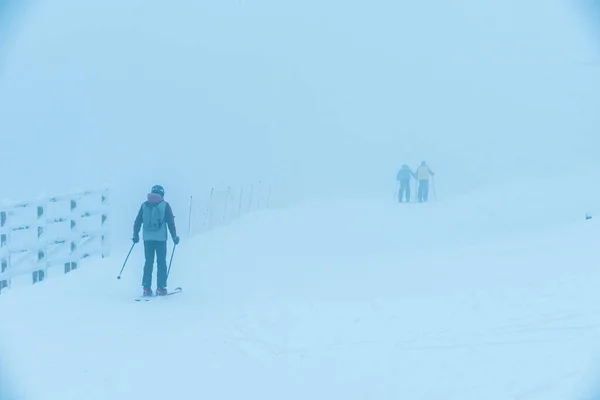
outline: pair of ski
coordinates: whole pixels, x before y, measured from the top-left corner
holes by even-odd
[[[149,301],[156,298],[164,297],[168,297],[182,292],[182,287],[178,287],[164,295],[158,295],[154,294],[153,296],[139,296],[134,299],[134,300],[138,302],[145,301]]]

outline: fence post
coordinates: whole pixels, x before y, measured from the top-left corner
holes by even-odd
[[[188,237],[192,236],[191,235],[192,214],[192,208],[193,196],[190,196],[189,209],[189,214],[188,219],[189,217],[188,226]]]
[[[65,274],[76,268],[76,263],[74,266],[73,258],[77,251],[78,245],[77,241],[79,229],[78,228],[78,222],[76,218],[76,213],[78,212],[78,208],[77,199],[71,198],[70,201],[70,216],[69,220],[70,228],[70,240],[68,241],[69,245],[69,259],[64,265],[64,272]]]
[[[28,208],[35,205],[36,213],[36,244],[35,248],[37,252],[35,266],[39,268],[39,259],[38,261],[39,253],[39,233],[38,224],[39,226],[38,216],[40,213],[39,207],[43,207],[43,205],[39,206],[32,203],[23,203],[20,207],[24,208]],[[46,278],[47,272],[46,267],[44,264],[43,267],[32,272],[32,283],[34,284],[42,281]],[[23,229],[28,229],[33,228],[28,225],[20,228]],[[43,208],[41,214],[44,215]]]
[[[250,193],[248,205],[249,208],[248,209],[249,212],[252,211],[252,207],[253,193],[254,186],[255,185],[251,184],[250,189]]]
[[[242,217],[241,216],[242,205],[243,191],[243,185],[240,189],[240,194],[238,208],[238,218]]]
[[[44,203],[38,204],[36,212],[37,216],[37,239],[38,243],[37,250],[37,263],[44,266],[44,270],[47,275],[47,268],[46,257],[47,249],[46,226],[47,224]]]
[[[227,213],[229,200],[230,194],[230,187],[228,187],[226,196],[225,201],[225,206],[223,216],[223,221],[224,223],[227,222]]]
[[[101,227],[102,231],[101,242],[102,252],[101,257],[105,258],[110,256],[109,233],[107,226],[109,225],[109,217],[108,213],[109,205],[109,192],[107,188],[106,190],[102,191],[101,196],[102,211],[101,216]]]
[[[9,261],[8,236],[6,232],[7,212],[5,211],[0,211],[0,273],[6,272],[9,268]],[[0,293],[3,288],[10,288],[10,279],[5,280],[1,280],[0,283]]]
[[[211,206],[214,189],[215,188],[211,188],[211,192],[210,193],[207,207],[205,216],[204,227],[205,229],[207,226],[209,213],[210,213]]]

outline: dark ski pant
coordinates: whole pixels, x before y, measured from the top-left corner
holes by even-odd
[[[429,184],[429,180],[427,179],[423,179],[418,181],[418,201],[421,202],[426,202],[428,199]]]
[[[411,195],[410,184],[410,179],[400,179],[400,184],[398,196],[398,201],[401,203],[403,200],[405,194],[406,202],[410,202]]]
[[[167,288],[167,265],[166,261],[167,253],[167,241],[144,241],[145,257],[145,262],[142,283],[143,288],[151,288],[155,257],[156,255],[157,269],[157,286],[160,288]]]

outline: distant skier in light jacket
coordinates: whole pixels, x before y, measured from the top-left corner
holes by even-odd
[[[404,164],[400,169],[397,174],[396,179],[399,183],[398,200],[401,204],[403,202],[404,194],[407,202],[410,202],[411,195],[410,184],[410,177],[416,178],[415,174],[408,165]]]
[[[176,245],[180,242],[176,232],[173,212],[169,203],[164,200],[164,189],[161,185],[156,185],[151,188],[151,193],[147,195],[147,200],[141,205],[133,226],[133,243],[139,243],[139,233],[143,224],[143,235],[145,254],[145,262],[142,281],[143,291],[143,296],[152,296],[153,294],[151,287],[155,255],[157,263],[157,293],[159,296],[167,294],[167,265],[166,261],[167,251],[167,227],[171,235],[173,241]]]
[[[429,186],[429,178],[435,175],[433,171],[428,166],[424,160],[416,170],[416,174],[418,181],[418,191],[417,196],[419,202],[427,202],[428,198]]]

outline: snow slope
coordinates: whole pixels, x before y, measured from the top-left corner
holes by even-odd
[[[0,296],[1,334],[10,350],[11,371],[25,400],[107,399],[116,400],[151,396],[192,399],[451,399],[463,400],[528,399],[591,399],[598,371],[600,321],[596,218],[586,221],[576,199],[566,200],[543,196],[543,188],[552,189],[545,180],[529,194],[520,186],[501,187],[442,202],[400,205],[383,198],[353,198],[309,201],[288,210],[270,210],[250,215],[237,222],[181,243],[175,254],[170,287],[182,286],[185,293],[147,303],[132,301],[139,291],[141,251],[135,250],[121,281],[115,280],[126,252],[117,253],[112,259],[88,264],[72,274]],[[521,195],[506,196],[508,189]]]

